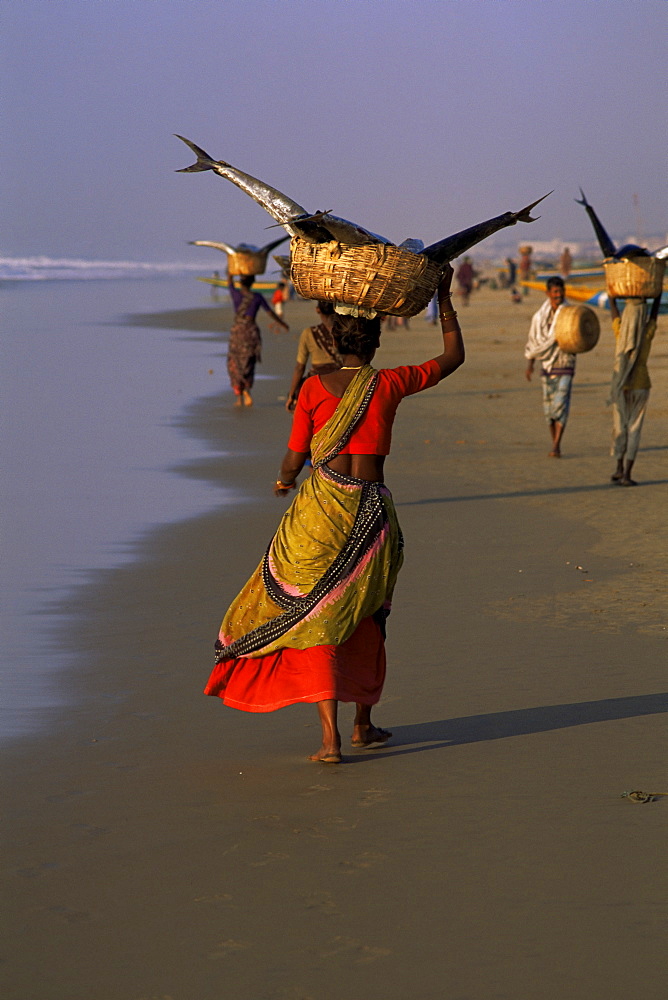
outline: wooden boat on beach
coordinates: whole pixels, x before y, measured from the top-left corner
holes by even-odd
[[[254,282],[253,289],[264,294],[275,291],[279,279],[273,280],[259,280]],[[227,277],[218,277],[220,278],[198,276],[197,280],[217,287],[226,288],[228,284]]]

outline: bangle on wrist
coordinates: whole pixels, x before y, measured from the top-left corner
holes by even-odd
[[[276,481],[276,487],[282,489],[288,490],[296,488],[296,480],[289,484],[283,483],[280,477],[280,472],[279,477]]]
[[[443,321],[457,317],[457,313],[454,309],[450,311],[445,313],[440,313],[440,319]]]

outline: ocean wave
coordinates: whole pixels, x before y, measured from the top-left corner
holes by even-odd
[[[90,280],[168,277],[173,277],[203,270],[202,263],[166,262],[114,261],[61,258],[35,257],[16,258],[0,257],[0,281]]]

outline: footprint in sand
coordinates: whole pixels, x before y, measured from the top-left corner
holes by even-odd
[[[350,860],[345,860],[338,863],[340,868],[344,874],[355,874],[360,870],[367,869],[386,860],[388,855],[382,854],[376,854],[369,852],[365,852],[359,856]]]
[[[27,878],[35,878],[40,877],[60,868],[61,866],[56,862],[45,862],[36,866],[21,869],[17,869],[17,874],[22,877]]]
[[[293,833],[302,833],[313,838],[327,838],[331,836],[333,832],[339,833],[352,831],[357,828],[358,820],[351,821],[346,818],[338,816],[330,816],[323,818],[320,822],[302,830],[294,830]]]
[[[218,902],[228,903],[233,900],[233,896],[226,893],[217,894],[195,897],[192,901],[196,903],[205,902],[217,903]]]
[[[307,993],[298,986],[294,987],[280,988],[271,994],[267,994],[267,1000],[318,1000],[313,994]]]
[[[140,996],[135,998],[135,1000],[176,1000],[172,995],[160,994],[161,995],[156,994],[148,995],[144,994]]]
[[[109,828],[93,826],[85,823],[77,823],[72,824],[72,828],[79,831],[92,839],[107,835],[111,832]]]
[[[337,905],[334,901],[329,893],[320,893],[318,894],[312,894],[301,898],[305,908],[317,910],[328,915],[338,915],[340,912]]]
[[[71,790],[73,791],[68,791],[52,794],[45,797],[45,801],[56,803],[67,801],[72,798],[81,796],[85,794],[83,791],[77,790]]]
[[[288,859],[290,855],[278,852],[270,852],[266,854],[259,860],[253,862],[249,862],[249,867],[261,867],[280,861]]]
[[[309,787],[299,794],[303,795],[301,796],[309,797],[322,792],[332,791],[333,786],[322,785],[316,784]]]
[[[147,993],[142,993],[141,997],[136,997],[135,1000],[174,1000],[174,997],[169,993],[151,993],[150,997]]]
[[[253,817],[252,821],[259,824],[267,829],[272,830],[280,829],[284,828],[286,824],[281,817],[275,814],[271,814],[269,815]]]
[[[224,959],[238,953],[246,950],[251,946],[249,942],[239,941],[232,939],[228,939],[219,943],[215,950],[209,954],[209,958],[213,960]]]
[[[49,908],[48,912],[53,913],[63,918],[68,924],[75,924],[89,921],[91,918],[91,914],[86,911],[79,911],[71,910],[64,906],[55,906]]]
[[[341,936],[337,936],[330,942],[329,946],[319,952],[321,958],[335,957],[339,955],[346,955],[357,964],[366,964],[388,956],[392,952],[385,948],[369,945],[359,941]]]
[[[385,802],[390,798],[390,791],[385,789],[372,788],[364,790],[364,794],[360,801],[360,805],[366,806],[375,805]]]

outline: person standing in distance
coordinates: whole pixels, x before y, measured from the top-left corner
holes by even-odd
[[[628,298],[621,317],[616,298],[610,298],[610,304],[616,348],[610,400],[613,406],[613,436],[611,452],[618,466],[610,479],[622,486],[634,486],[638,484],[630,476],[636,456],[651,386],[647,363],[655,333],[661,298],[660,294],[654,300],[650,310],[643,299]]]
[[[555,320],[560,307],[566,304],[564,280],[560,277],[554,276],[549,278],[546,284],[547,299],[532,318],[527,342],[524,353],[527,363],[525,374],[526,380],[531,381],[536,360],[540,362],[540,371],[543,394],[543,410],[550,429],[552,445],[549,455],[555,458],[561,458],[561,443],[569,413],[572,384],[575,371],[576,355],[562,351],[555,339]]]

